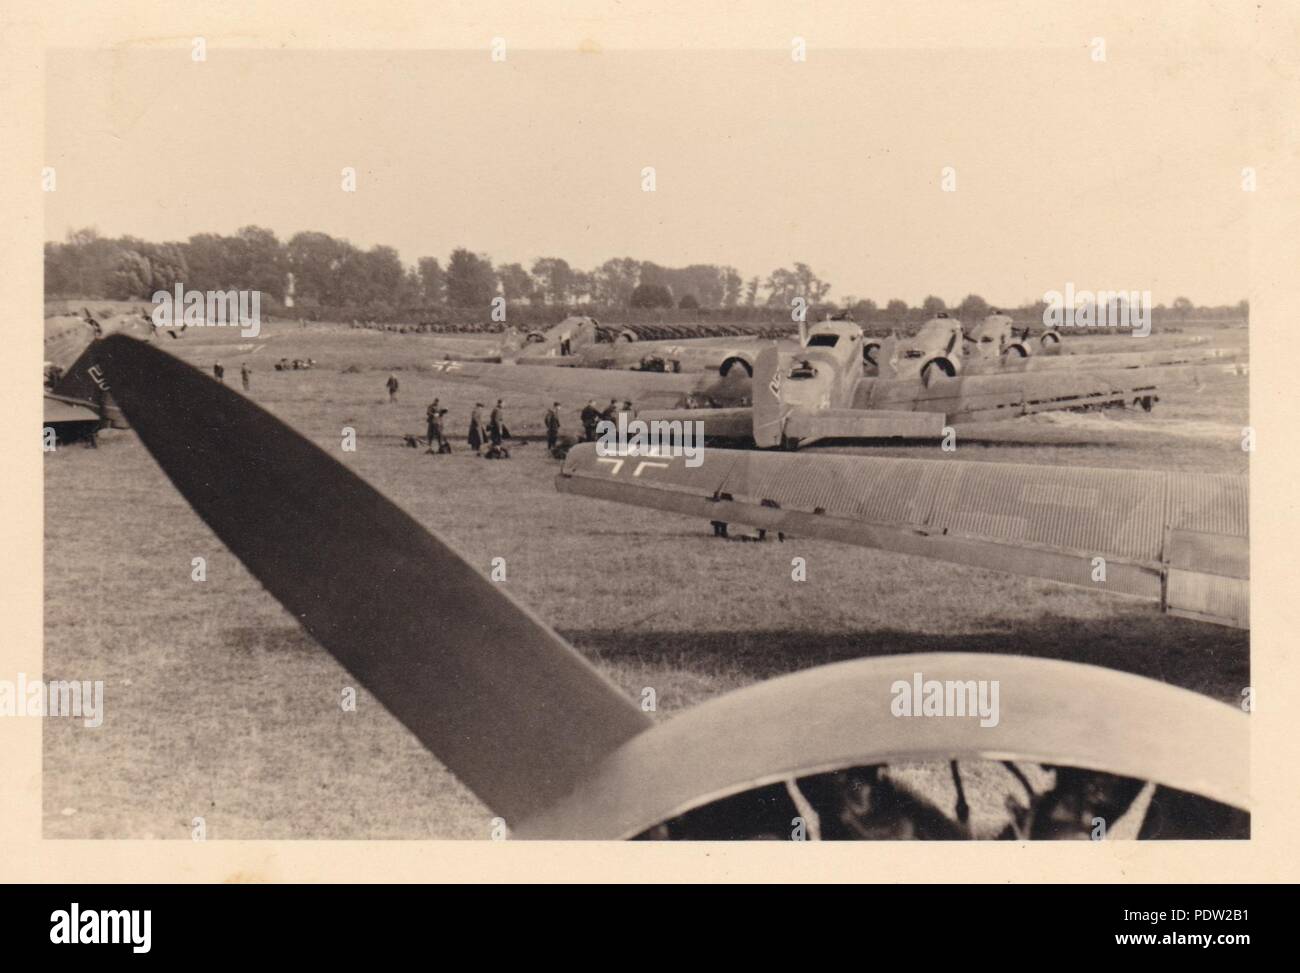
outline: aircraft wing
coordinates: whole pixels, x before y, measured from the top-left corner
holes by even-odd
[[[456,382],[476,384],[501,390],[561,397],[596,399],[601,405],[613,398],[632,401],[638,406],[672,408],[689,394],[705,396],[719,382],[715,376],[656,372],[619,371],[576,368],[559,368],[537,365],[521,365],[436,361],[431,365],[438,378]]]
[[[942,412],[953,422],[996,420],[1047,411],[1127,405],[1175,388],[1193,388],[1222,381],[1232,381],[1247,374],[1249,365],[1243,361],[1225,364],[1160,366],[1134,369],[1086,369],[1075,372],[1061,371],[959,376],[938,378],[926,385],[910,379],[863,379],[859,384],[854,397],[854,408]]]
[[[761,453],[706,448],[700,464],[690,468],[682,456],[602,457],[590,443],[572,448],[556,480],[558,490],[720,521],[923,556],[1135,596],[1157,602],[1169,613],[1248,628],[1249,578],[1247,479],[1242,476],[833,455]]]
[[[45,425],[52,426],[67,423],[100,422],[101,416],[91,403],[78,401],[73,399],[46,394],[44,398],[44,413],[43,420]]]
[[[1025,358],[1007,357],[985,361],[977,359],[968,362],[970,373],[995,372],[1017,372],[1085,370],[1146,368],[1176,365],[1197,365],[1235,362],[1242,358],[1244,350],[1188,345],[1137,351],[1119,351],[1107,353],[1036,355]]]

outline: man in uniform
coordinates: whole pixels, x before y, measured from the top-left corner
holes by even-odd
[[[581,412],[581,420],[584,432],[584,437],[586,441],[595,441],[596,435],[596,426],[601,414],[596,408],[594,399],[588,402]]]
[[[213,377],[224,384],[224,368],[220,362],[221,361],[216,361],[213,366]]]
[[[508,429],[504,423],[503,399],[498,399],[494,408],[491,412],[488,429],[492,444],[499,446],[505,438],[509,437]]]
[[[250,391],[251,370],[246,362],[242,362],[240,370],[241,381],[244,392]]]
[[[441,441],[439,416],[440,412],[439,399],[435,398],[426,410],[426,436],[429,447],[428,451],[432,453]]]
[[[395,375],[390,373],[386,382],[386,386],[389,396],[389,401],[392,402],[396,400],[397,393],[399,386],[399,382]]]
[[[558,415],[560,405],[559,402],[554,402],[551,408],[545,413],[544,422],[547,434],[547,449],[552,451],[556,447],[560,426],[560,421]]]
[[[467,441],[470,448],[474,450],[476,455],[481,455],[481,448],[485,439],[481,411],[483,407],[483,403],[476,403],[471,415]]]

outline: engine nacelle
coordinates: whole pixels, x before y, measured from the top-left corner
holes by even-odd
[[[725,377],[733,373],[734,368],[742,370],[747,377],[752,377],[753,373],[753,366],[751,362],[740,356],[732,356],[723,361],[720,366],[719,371],[720,376]]]
[[[882,341],[875,339],[865,339],[863,343],[863,364],[866,369],[878,371],[880,364],[880,352],[882,345]]]
[[[920,373],[923,384],[927,386],[938,377],[954,377],[958,375],[961,369],[961,357],[936,356],[925,362],[920,369]]]

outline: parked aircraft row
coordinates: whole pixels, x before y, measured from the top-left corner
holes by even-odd
[[[823,321],[802,332],[798,343],[761,343],[753,359],[752,378],[733,368],[725,376],[710,372],[674,373],[577,368],[559,369],[529,364],[481,363],[439,360],[430,365],[446,380],[482,384],[504,390],[635,402],[643,418],[703,420],[706,435],[713,440],[751,443],[761,448],[793,448],[824,440],[875,440],[889,438],[938,438],[954,424],[1014,418],[1036,412],[1138,405],[1149,411],[1162,391],[1237,378],[1246,373],[1245,362],[1199,357],[1187,364],[1148,364],[1141,367],[1116,367],[1109,356],[1078,356],[1079,368],[1038,372],[1024,369],[937,373],[916,356],[918,374],[888,378],[872,374],[862,328],[851,321]],[[944,352],[955,358],[961,332],[955,322],[948,328]]]

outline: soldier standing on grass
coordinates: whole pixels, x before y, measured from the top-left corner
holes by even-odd
[[[545,413],[544,422],[547,434],[547,446],[548,450],[553,450],[557,444],[560,426],[560,422],[558,414],[560,404],[556,401],[549,410]]]
[[[429,452],[433,452],[435,447],[440,441],[439,416],[440,412],[439,399],[435,398],[426,410],[426,431],[429,448]]]
[[[241,381],[244,392],[250,391],[251,370],[246,362],[242,362],[240,370]]]
[[[213,377],[224,384],[224,368],[220,362],[221,361],[216,361],[213,366]]]
[[[430,431],[431,435],[429,452],[439,454],[452,452],[445,436],[444,427],[445,422],[444,417],[448,411],[444,408],[439,408],[430,422]],[[436,442],[437,446],[436,452],[434,446]]]
[[[584,432],[585,441],[594,441],[596,437],[596,425],[600,417],[600,413],[596,408],[594,399],[588,402],[581,412],[581,420]]]
[[[399,386],[399,382],[395,375],[390,373],[386,382],[386,387],[388,391],[390,403],[396,401],[397,394]]]
[[[483,407],[483,403],[476,403],[471,415],[467,441],[470,448],[474,450],[476,455],[481,455],[481,448],[485,440],[481,411]]]

